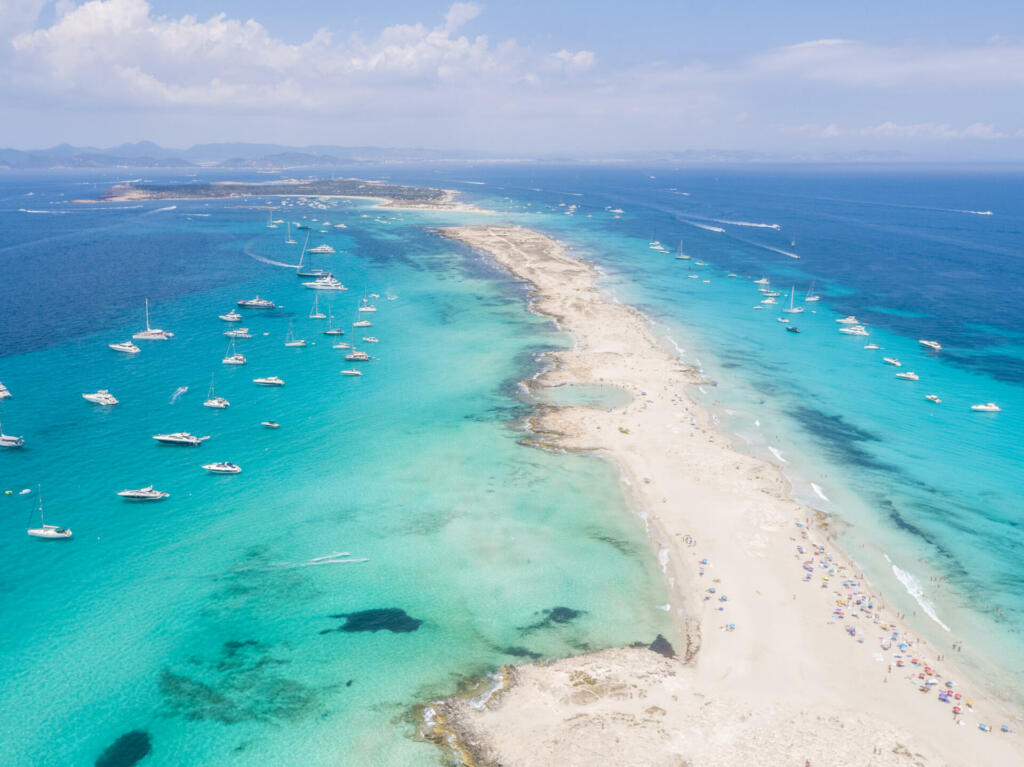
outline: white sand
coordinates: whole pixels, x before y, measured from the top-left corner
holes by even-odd
[[[804,765],[969,765],[1024,765],[1024,747],[1019,736],[997,732],[1003,722],[1020,730],[1018,715],[971,683],[906,630],[874,593],[858,608],[852,595],[872,591],[814,520],[816,513],[788,499],[785,480],[774,467],[736,452],[709,428],[709,418],[692,402],[687,390],[699,377],[663,345],[643,315],[600,294],[597,271],[542,234],[520,227],[447,228],[443,234],[479,249],[534,287],[532,310],[553,320],[576,341],[574,349],[550,354],[552,367],[535,382],[543,387],[568,383],[614,385],[634,395],[627,408],[544,408],[530,420],[539,444],[551,448],[589,451],[613,461],[622,471],[623,486],[643,520],[670,585],[679,635],[670,638],[680,657],[671,661],[645,649],[609,650],[547,664],[515,667],[509,689],[479,708],[457,699],[433,704],[427,712],[437,720],[423,732],[438,741],[448,738],[465,763],[515,765]],[[937,694],[948,678],[975,705],[955,723],[951,705],[937,701]],[[884,649],[880,642],[896,631],[914,643],[898,669],[899,647]],[[910,659],[928,660],[936,686],[928,692],[918,691],[925,664],[912,665]],[[992,734],[980,732],[978,722],[992,725]],[[813,569],[808,583],[804,563]]]

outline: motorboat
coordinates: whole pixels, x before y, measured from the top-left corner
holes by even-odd
[[[261,424],[263,427],[271,429],[276,429],[280,428],[280,424],[274,421],[262,421]]]
[[[799,333],[801,332],[799,328],[795,326],[786,326],[786,331],[795,333]]]
[[[226,322],[238,322],[242,320],[242,315],[236,311],[232,309],[229,313],[223,315],[219,315],[219,319],[220,319]]]
[[[842,318],[836,319],[836,322],[841,324],[848,325],[855,325],[859,324],[859,323],[856,317],[852,315]]]
[[[317,279],[310,282],[305,282],[301,284],[308,289],[326,291],[344,291],[348,289],[338,280],[329,274],[321,276]]]
[[[379,339],[373,336],[366,336],[362,337],[363,342],[374,343],[379,343]]]
[[[776,320],[780,323],[789,323],[789,318],[777,317]]]
[[[177,433],[164,433],[153,435],[153,439],[165,444],[199,446],[204,441],[210,438],[208,436],[198,437],[187,432],[179,432]]]
[[[735,278],[738,276],[734,273],[730,273],[726,275],[729,278]]]
[[[241,467],[235,464],[228,462],[217,462],[203,465],[202,468],[212,473],[221,474],[237,474],[242,472]]]
[[[232,365],[245,365],[247,361],[243,354],[237,352],[235,348],[235,339],[232,338],[225,356],[222,361],[223,364]]]
[[[149,322],[148,299],[146,299],[146,308],[145,312],[146,322],[146,330],[133,334],[132,338],[138,340],[167,340],[173,337],[174,333],[160,329],[151,327]]]
[[[32,537],[43,539],[49,539],[53,540],[68,539],[72,538],[72,531],[68,528],[52,525],[45,524],[43,513],[43,509],[41,488],[37,493],[39,499],[38,510],[40,517],[40,527],[27,529],[27,534]]]
[[[0,425],[0,447],[21,447],[24,445],[24,441],[21,436],[9,435],[3,433],[2,429],[2,425]]]
[[[940,404],[941,400],[938,396],[933,394],[925,395],[925,399],[930,401],[936,404]]]
[[[345,369],[341,370],[341,374],[349,376],[361,376],[363,375],[362,371],[355,369]]]
[[[942,347],[940,343],[933,340],[919,339],[919,344],[935,351],[941,351]]]
[[[270,300],[261,298],[258,296],[252,299],[241,300],[237,302],[237,305],[244,308],[265,309],[273,309],[277,306]]]
[[[370,356],[365,352],[359,350],[353,349],[351,352],[345,355],[345,359],[348,361],[366,361],[370,360]]]
[[[354,322],[353,323],[353,327],[368,327],[372,326],[372,322],[369,320],[359,320]]]
[[[83,393],[82,397],[88,401],[101,405],[110,406],[118,404],[118,400],[106,389],[101,389],[94,393]]]
[[[308,252],[312,254],[323,255],[328,255],[333,254],[336,252],[334,248],[326,244],[323,244],[309,249]]]
[[[252,338],[252,335],[247,327],[241,327],[224,332],[224,335],[231,338]]]
[[[761,301],[761,304],[768,305],[774,305],[778,303],[774,298],[769,297]]]
[[[380,297],[381,296],[377,293],[370,293],[368,298],[375,299],[379,299]]]
[[[130,354],[136,354],[140,353],[141,349],[130,341],[123,342],[107,344],[109,348],[118,352]]]
[[[1001,408],[992,402],[982,404],[976,404],[971,406],[971,411],[982,412],[1001,412]]]
[[[277,387],[285,385],[285,382],[280,378],[276,376],[270,376],[268,377],[261,377],[253,379],[253,382],[262,386],[275,386]]]
[[[347,349],[351,348],[351,344],[344,342],[340,342],[333,345],[332,348],[340,350]]]
[[[896,358],[888,357],[884,357],[883,362],[897,367],[901,367],[902,363]]]
[[[863,348],[867,350],[877,350],[881,348],[879,345],[872,343],[868,343],[870,344],[866,344]]]
[[[754,284],[766,286],[770,284],[770,280],[764,277],[754,281]]]
[[[12,396],[7,387],[0,383],[0,399],[8,398]]]
[[[919,376],[915,373],[911,371],[898,373],[897,372],[896,377],[906,380],[917,381],[919,380]]]
[[[137,489],[126,489],[117,493],[117,495],[128,500],[147,501],[156,501],[169,497],[169,493],[157,490],[156,491],[152,485]]]
[[[869,332],[861,325],[855,325],[851,326],[839,328],[839,332],[845,334],[861,336],[868,336]]]

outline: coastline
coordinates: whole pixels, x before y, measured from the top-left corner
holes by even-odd
[[[540,233],[519,227],[473,227],[441,229],[441,235],[482,252],[532,287],[531,311],[554,320],[575,342],[573,349],[548,353],[551,365],[532,382],[534,388],[595,384],[630,393],[629,405],[608,410],[589,407],[541,407],[529,418],[530,444],[550,449],[591,452],[612,462],[620,471],[623,485],[647,531],[670,588],[680,658],[668,659],[642,648],[607,650],[551,663],[513,667],[507,689],[479,706],[455,698],[430,704],[435,724],[422,729],[428,738],[450,742],[457,759],[468,764],[592,763],[596,753],[623,763],[777,764],[809,758],[812,764],[912,764],[919,756],[930,764],[1011,763],[1024,757],[1018,738],[997,732],[1001,722],[1019,730],[1019,715],[972,683],[906,627],[831,540],[823,516],[791,500],[787,481],[778,468],[733,450],[686,390],[700,378],[666,347],[643,314],[601,295],[597,270]],[[975,705],[954,725],[950,705],[936,701],[947,679]],[[917,689],[928,678],[937,682],[927,696]],[[982,721],[994,728],[990,735],[976,729]],[[899,641],[913,644],[902,654]]]

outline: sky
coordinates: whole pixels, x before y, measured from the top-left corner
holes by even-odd
[[[63,143],[105,146],[146,139],[170,147],[224,141],[430,148],[500,154],[615,153],[722,149],[786,154],[897,151],[922,159],[1024,159],[1024,2],[1012,1],[824,0],[678,0],[674,2],[545,0],[505,2],[196,0],[0,0],[0,146],[28,149]]]

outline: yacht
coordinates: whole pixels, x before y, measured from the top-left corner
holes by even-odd
[[[919,380],[919,376],[915,373],[911,371],[907,372],[896,373],[896,377],[906,380],[917,381]]]
[[[789,300],[789,307],[782,310],[784,313],[788,313],[792,314],[804,312],[804,307],[794,307],[793,302],[794,302],[795,286],[791,288],[790,302]]]
[[[366,361],[370,360],[370,356],[365,352],[359,350],[353,349],[351,352],[345,355],[345,359],[348,361]]]
[[[267,309],[273,309],[277,306],[273,302],[267,299],[263,299],[258,296],[252,299],[241,300],[237,302],[238,306],[246,308]]]
[[[340,350],[347,349],[351,348],[351,344],[344,342],[340,342],[333,345],[332,348]]]
[[[327,315],[319,311],[318,304],[318,295],[315,295],[314,300],[314,305],[311,310],[310,314],[308,315],[310,319],[323,319],[327,318]]]
[[[82,397],[88,401],[102,405],[110,406],[118,404],[118,400],[106,389],[101,389],[94,393],[83,393]]]
[[[770,280],[764,277],[754,281],[754,284],[766,286],[770,284]]]
[[[232,365],[245,365],[247,362],[246,358],[235,350],[235,340],[233,337],[230,342],[225,356],[222,361],[223,364]]]
[[[836,319],[836,322],[841,324],[848,325],[855,325],[859,324],[856,316],[851,315],[844,318]]]
[[[138,340],[167,340],[173,337],[173,333],[163,330],[151,327],[149,323],[148,302],[146,298],[146,308],[145,312],[146,320],[146,330],[134,334],[132,338]]]
[[[223,332],[224,335],[233,338],[252,338],[252,335],[247,327],[242,327]]]
[[[169,497],[169,493],[157,490],[151,485],[138,489],[126,489],[117,493],[117,495],[128,500],[149,501],[156,501]]]
[[[263,427],[271,429],[276,429],[280,428],[280,424],[274,421],[262,421],[261,424]]]
[[[373,343],[379,343],[379,339],[377,337],[371,336],[365,336],[361,338],[364,342]]]
[[[141,351],[139,347],[135,345],[130,341],[123,342],[107,344],[109,348],[116,351],[129,354],[137,354]]]
[[[761,304],[768,305],[774,305],[778,303],[774,298],[769,297],[761,301]]]
[[[210,436],[198,437],[187,432],[179,432],[177,433],[166,433],[153,435],[153,439],[165,444],[198,446]]]
[[[796,333],[800,333],[800,329],[798,327],[789,325],[791,326],[786,326],[786,331]]]
[[[854,326],[840,328],[839,331],[841,333],[860,336],[868,336],[869,332],[861,325],[852,325]]]
[[[777,322],[782,323],[789,323],[789,318],[777,317]]]
[[[340,371],[342,375],[353,376],[361,376],[363,375],[362,371],[355,369],[345,369]]]
[[[301,283],[305,287],[313,290],[334,291],[344,291],[348,289],[338,280],[329,274],[308,282]]]
[[[730,273],[726,275],[729,278],[735,278],[738,276],[734,273]]]
[[[0,399],[8,398],[12,396],[6,386],[0,383]]]
[[[203,402],[203,406],[205,407],[217,409],[225,409],[230,407],[230,403],[226,398],[220,397],[215,395],[214,377],[211,375],[211,385],[209,390],[207,399]]]
[[[897,367],[901,367],[902,363],[896,358],[888,357],[884,357],[883,362]]]
[[[0,425],[0,447],[20,447],[24,445],[24,439],[20,436],[8,435],[3,433],[2,429],[2,425]]]
[[[282,386],[286,383],[282,379],[276,376],[270,376],[268,377],[262,377],[253,379],[253,382],[262,386],[273,386],[277,387]]]
[[[223,474],[237,474],[242,472],[241,467],[235,464],[228,462],[218,462],[202,465],[202,468],[212,473]]]
[[[334,248],[326,244],[323,244],[310,249],[309,249],[308,253],[315,254],[330,255],[336,252]]]
[[[863,348],[867,350],[877,350],[881,348],[879,345],[872,343],[868,343],[870,344],[866,344]]]
[[[224,315],[219,315],[219,319],[220,319],[226,322],[238,322],[242,320],[242,315],[233,309],[230,312]]]
[[[1001,412],[1001,408],[994,403],[990,402],[983,404],[976,404],[971,406],[971,411],[984,412]]]
[[[936,404],[941,404],[941,399],[936,395],[931,394],[925,396],[925,400],[926,399]]]
[[[940,343],[936,341],[932,340],[919,339],[919,344],[935,351],[941,351],[942,347]]]
[[[37,492],[39,499],[38,510],[40,517],[40,527],[27,529],[28,536],[44,539],[70,539],[72,536],[72,531],[68,528],[45,524],[43,512],[41,489]]]

